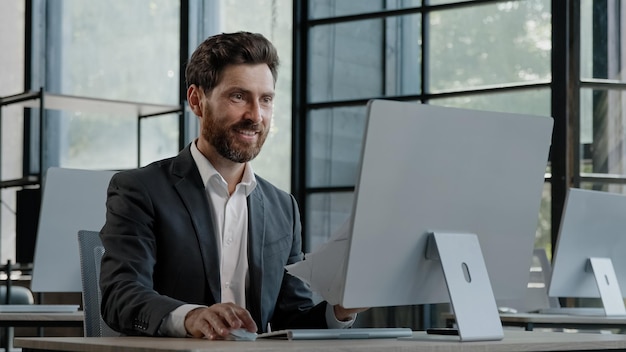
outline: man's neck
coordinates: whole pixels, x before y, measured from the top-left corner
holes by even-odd
[[[215,149],[199,140],[198,139],[197,146],[199,150],[209,161],[215,169],[224,179],[227,182],[229,194],[234,192],[236,187],[242,180],[246,165],[246,163],[237,163],[225,158],[218,153]]]
[[[245,163],[237,163],[224,158],[218,155],[210,155],[206,156],[216,170],[224,179],[227,182],[229,194],[232,194],[235,190],[236,187],[242,180],[246,165]]]

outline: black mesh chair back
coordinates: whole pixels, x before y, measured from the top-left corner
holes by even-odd
[[[99,283],[100,269],[101,260],[104,253],[104,248],[101,242],[98,231],[79,230],[78,236],[81,273],[84,319],[84,336],[89,337],[96,337],[119,336],[120,334],[111,329],[102,319],[100,309],[101,295]]]

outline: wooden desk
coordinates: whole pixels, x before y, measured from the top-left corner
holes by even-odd
[[[501,313],[500,318],[503,326],[512,326],[523,327],[526,331],[531,331],[535,328],[570,329],[626,329],[626,317],[614,317],[594,316],[555,314],[521,313]],[[453,314],[444,314],[446,326],[451,327],[455,321]]]
[[[213,341],[185,338],[114,337],[85,337],[81,338],[63,337],[15,338],[15,347],[21,347],[23,352],[49,351],[128,352],[149,352],[153,351],[166,352],[230,352],[237,351],[250,352],[254,351],[299,352],[315,351],[320,352],[330,351],[357,352],[383,352],[388,351],[407,352],[411,351],[436,352],[543,351],[626,351],[626,335],[546,332],[528,332],[520,331],[505,331],[505,338],[501,341],[469,342],[459,342],[458,337],[426,335],[422,332],[415,332],[413,340],[387,339],[353,340],[323,340],[295,341],[264,340],[250,341]]]

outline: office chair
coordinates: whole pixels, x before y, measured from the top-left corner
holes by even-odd
[[[9,291],[9,295],[7,298],[7,287],[7,285],[0,286],[0,304],[20,304],[29,305],[34,304],[34,296],[31,290],[25,287],[21,286],[14,285],[10,285]],[[13,348],[14,327],[5,327],[4,330],[4,340],[2,344],[5,350],[11,351]]]
[[[94,231],[80,230],[78,234],[81,273],[84,319],[84,337],[98,337],[119,336],[119,334],[110,328],[102,319],[100,310],[101,294],[99,285],[100,267],[101,259],[104,253],[104,248],[101,242],[98,232]]]
[[[0,286],[0,304],[34,304],[34,297],[32,292],[28,288],[21,286],[11,285],[10,290],[10,296],[7,301],[7,286]]]

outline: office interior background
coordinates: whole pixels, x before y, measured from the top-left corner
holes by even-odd
[[[185,109],[184,63],[196,46],[210,34],[242,30],[260,32],[276,44],[281,58],[274,118],[270,138],[253,165],[256,172],[297,197],[301,209],[305,252],[315,249],[346,221],[350,215],[368,99],[383,98],[462,108],[552,116],[555,124],[536,236],[536,246],[552,253],[568,187],[576,187],[624,193],[626,157],[624,99],[624,41],[626,9],[620,0],[514,0],[510,1],[388,0],[138,0],[124,1],[68,0],[9,0],[0,2],[0,94],[1,112],[0,177],[0,261],[28,265],[29,224],[36,222],[37,197],[48,167],[118,170],[140,166],[174,155],[197,135],[197,119]],[[75,99],[50,109],[24,108],[15,96],[35,92],[33,100],[45,101],[47,97],[70,96],[96,109],[77,109]],[[138,116],[96,104],[102,99],[109,103],[150,104],[160,105],[166,113]],[[493,160],[493,173],[498,174],[498,164],[512,160]]]

